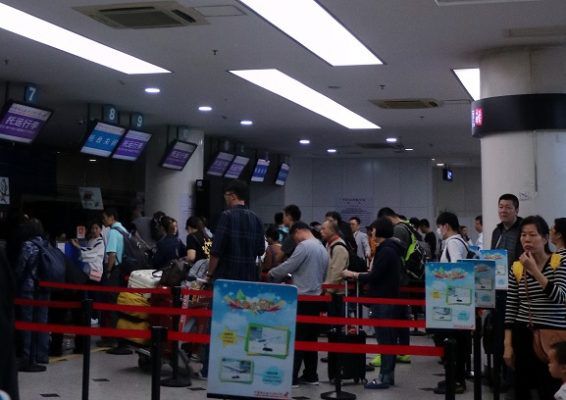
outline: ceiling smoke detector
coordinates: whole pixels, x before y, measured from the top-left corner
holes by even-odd
[[[92,6],[76,7],[74,9],[79,12],[92,18],[108,26],[118,29],[143,29],[162,28],[181,27],[195,25],[203,25],[208,23],[202,15],[193,8],[185,7],[174,1],[157,1],[153,2],[146,2],[115,4],[109,5],[110,4]]]

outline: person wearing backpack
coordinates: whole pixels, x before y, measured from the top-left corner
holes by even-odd
[[[41,266],[41,249],[38,243],[45,244],[43,225],[39,220],[33,218],[22,227],[22,233],[23,241],[22,248],[15,271],[17,292],[17,297],[33,300],[49,300],[50,294],[48,289],[39,287],[39,282],[45,273],[42,269],[49,266]],[[19,370],[25,372],[42,372],[46,370],[45,366],[39,364],[49,364],[49,333],[40,332],[20,331],[21,347],[18,352],[20,357]],[[18,310],[19,320],[27,322],[48,323],[48,309],[43,307],[19,306]]]
[[[340,236],[338,225],[330,220],[323,221],[321,228],[321,232],[322,239],[326,242],[326,246],[329,256],[329,262],[327,270],[326,277],[324,284],[338,284],[342,282],[342,272],[349,267],[349,252],[345,242]],[[337,316],[344,315],[340,310],[329,310],[329,314]],[[326,291],[330,293],[343,293],[342,289],[338,290],[334,289],[327,289]]]
[[[186,257],[186,248],[182,241],[178,237],[178,228],[177,221],[170,217],[163,217],[161,220],[166,236],[157,242],[157,250],[153,259],[153,266],[158,269],[166,266],[173,260]]]

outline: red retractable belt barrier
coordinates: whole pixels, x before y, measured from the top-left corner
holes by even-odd
[[[153,288],[130,288],[111,286],[104,286],[80,284],[76,284],[52,282],[41,281],[38,286],[42,287],[56,289],[63,289],[87,291],[104,292],[113,292],[117,293],[124,292],[132,293],[155,294],[170,294],[170,289],[165,287]]]
[[[417,299],[412,299],[390,298],[383,298],[361,297],[344,297],[343,300],[346,303],[355,303],[370,304],[393,305],[403,305],[424,306],[426,305],[425,300]]]
[[[74,309],[81,308],[81,302],[63,301],[41,300],[35,300],[24,298],[18,298],[14,300],[14,304],[21,306],[45,307],[54,308],[59,308]]]
[[[380,327],[403,328],[426,328],[426,322],[423,320],[401,320],[379,319],[370,319],[354,318],[319,316],[297,315],[297,322],[301,323],[305,323],[325,325],[350,325],[367,326]]]
[[[98,336],[121,338],[129,338],[150,339],[151,335],[151,330],[122,329],[110,328],[98,328],[81,326],[48,324],[27,322],[23,321],[16,321],[15,326],[17,330],[59,333],[71,333],[79,335]]]
[[[211,310],[200,308],[202,309],[193,308],[184,309],[169,307],[139,306],[141,305],[122,305],[107,303],[93,303],[93,310],[104,311],[118,311],[128,313],[142,313],[166,315],[182,315],[198,317],[211,317],[212,313]]]

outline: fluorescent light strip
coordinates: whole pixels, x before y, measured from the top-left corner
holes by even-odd
[[[480,93],[480,68],[470,68],[468,69],[455,69],[453,70],[455,74],[459,80],[473,100],[478,100],[481,98]]]
[[[298,42],[333,66],[376,65],[384,64],[375,55],[322,7],[315,0],[239,0],[244,4]]]
[[[170,71],[144,61],[67,30],[4,4],[0,2],[0,28],[14,33],[101,65],[128,74],[147,74],[170,73]]]
[[[380,129],[380,127],[344,107],[333,100],[307,86],[276,69],[260,69],[258,70],[232,70],[231,73],[289,100],[307,109],[331,120],[349,129]]]

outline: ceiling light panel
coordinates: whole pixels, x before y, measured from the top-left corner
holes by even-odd
[[[0,28],[63,51],[109,68],[128,74],[147,74],[170,73],[170,71],[144,61],[129,55],[43,20],[4,4],[0,2]]]
[[[459,80],[473,100],[480,100],[480,68],[469,68],[467,69],[455,69],[453,70],[455,74]]]
[[[261,69],[257,70],[234,70],[229,72],[289,100],[309,110],[333,121],[349,129],[380,129],[380,127],[346,108],[331,99],[276,69]]]
[[[314,0],[239,0],[244,4],[282,31],[333,66],[377,65],[384,64],[373,53],[322,7]]]

